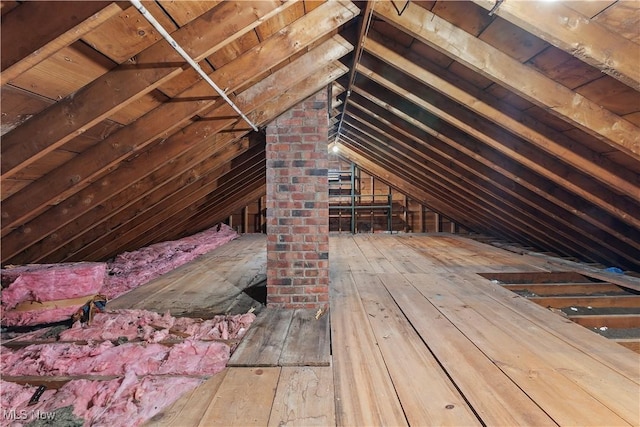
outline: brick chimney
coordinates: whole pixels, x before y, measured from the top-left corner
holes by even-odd
[[[267,215],[267,302],[269,307],[290,308],[323,308],[329,302],[328,183],[328,103],[326,90],[322,90],[280,116],[266,127],[266,141],[267,193],[266,199]]]

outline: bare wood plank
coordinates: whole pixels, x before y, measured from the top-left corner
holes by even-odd
[[[405,102],[397,102],[398,108],[389,105],[390,96],[385,96],[385,102],[378,99],[379,89],[374,97],[369,90],[355,105],[365,106],[369,122],[379,121],[388,127],[391,133],[398,132],[398,139],[401,144],[424,150],[424,141],[429,141],[428,147],[432,153],[440,153],[455,162],[470,163],[472,172],[484,180],[488,179],[505,192],[537,210],[541,210],[557,220],[562,221],[566,230],[574,229],[578,231],[562,237],[568,241],[576,240],[572,236],[580,236],[584,234],[578,224],[564,220],[567,216],[566,211],[592,212],[592,204],[557,185],[526,168],[518,167],[518,163],[509,160],[507,156],[485,145],[478,145],[476,140],[450,126],[441,125],[436,129],[431,123],[430,115],[423,114],[420,110],[408,112],[398,111]],[[638,240],[627,235],[628,226],[617,221],[606,220],[604,215],[582,215],[583,219],[597,226],[602,232],[592,234],[589,238],[597,239],[597,244],[586,245],[586,247],[615,249],[609,244],[611,240],[605,232],[614,234],[627,244],[638,247]],[[513,188],[514,181],[522,185],[525,189]],[[358,96],[359,88],[355,88],[351,96]],[[547,162],[549,158],[540,157],[539,162]],[[385,75],[389,75],[388,66]]]
[[[631,424],[640,418],[640,408],[635,404],[640,396],[640,374],[637,369],[637,358],[636,361],[636,372],[626,372],[618,367],[611,367],[606,363],[595,361],[591,354],[576,350],[575,344],[570,340],[557,339],[556,335],[548,332],[546,324],[538,325],[527,320],[511,307],[509,301],[503,301],[502,306],[496,306],[491,300],[497,301],[496,292],[490,291],[482,286],[474,287],[477,280],[468,281],[460,276],[457,280],[457,287],[472,288],[459,299],[487,318],[491,318],[494,324],[507,333],[518,327],[518,335],[525,347],[545,360],[549,364],[621,417]],[[604,342],[603,347],[612,347],[609,343],[593,332],[591,338],[596,342]],[[567,324],[577,331],[582,332],[585,330],[572,324]],[[634,358],[627,354],[629,362],[633,363]]]
[[[268,425],[272,427],[316,426],[320,427],[336,425],[335,416],[333,373],[331,367],[282,367],[276,393],[270,415]]]
[[[316,320],[316,310],[296,309],[293,314],[290,326],[283,346],[278,365],[281,366],[329,366],[330,362],[329,315],[326,314]]]
[[[640,92],[640,68],[634,65],[640,59],[639,46],[628,39],[617,33],[613,32],[589,17],[583,15],[560,3],[538,3],[525,5],[521,2],[510,2],[501,5],[494,13],[533,34],[617,79],[636,90]],[[475,0],[474,2],[488,10],[492,9],[495,3],[489,0]]]
[[[568,315],[569,319],[578,324],[587,328],[599,328],[605,326],[609,328],[640,328],[640,314],[595,314],[591,315]]]
[[[620,296],[589,296],[577,297],[573,296],[543,297],[529,297],[528,299],[544,307],[563,308],[574,306],[591,307],[640,307],[640,295],[622,295]]]
[[[383,274],[380,278],[404,313],[447,372],[486,425],[557,425],[554,421],[520,388],[503,372],[467,337],[428,300],[404,278],[399,278]],[[483,384],[480,389],[477,384]]]
[[[351,239],[330,239],[331,306],[331,324],[337,424],[346,426],[387,425],[399,426],[408,424],[373,333],[368,323],[367,316],[350,273],[352,263],[355,269],[366,268],[367,262],[362,263],[354,256],[359,251]]]
[[[355,273],[353,276],[370,323],[401,402],[405,414],[410,425],[467,426],[482,425],[478,419],[422,341],[393,300],[376,275],[369,273]],[[397,281],[402,280],[401,274],[384,274],[387,279]],[[428,393],[416,392],[424,388],[428,384]],[[365,239],[358,239],[359,243]],[[375,261],[370,260],[373,266]]]
[[[79,187],[122,159],[143,148],[158,137],[169,134],[190,121],[193,116],[212,107],[221,100],[202,100],[202,91],[208,92],[212,90],[205,81],[201,82],[182,92],[180,96],[197,101],[165,103],[128,126],[111,135],[100,143],[78,156],[71,162],[38,180],[28,188],[33,191],[22,191],[12,196],[3,203],[3,233],[18,221],[22,221],[28,216],[39,213],[47,207],[48,201],[74,189],[78,191]],[[301,50],[352,17],[356,11],[350,2],[347,8],[337,2],[328,2],[293,23],[289,31],[283,31],[252,49],[232,62],[216,70],[211,76],[220,86],[227,87],[229,92],[236,90],[244,82],[238,79],[238,74],[242,69],[242,75],[250,80],[258,76],[265,69],[273,67]],[[310,25],[315,31],[297,31]],[[40,187],[37,182],[47,182],[46,187]],[[335,19],[325,19],[328,13]],[[264,55],[263,51],[271,51],[271,55]],[[96,165],[88,169],[87,164]],[[252,78],[246,73],[252,73]]]
[[[554,295],[558,296],[567,295],[581,295],[603,294],[615,294],[626,293],[622,288],[616,285],[608,283],[592,283],[588,284],[566,283],[552,283],[542,284],[532,283],[530,284],[513,284],[503,285],[504,288],[514,291],[519,290],[525,290],[537,295],[534,296],[545,296]]]
[[[471,285],[461,286],[451,273],[437,275],[409,274],[405,276],[414,286],[489,357],[548,414],[559,424],[597,425],[626,425],[631,424],[610,407],[611,399],[603,403],[602,387],[588,390],[583,389],[583,382],[601,383],[602,377],[582,371],[572,376],[568,376],[561,361],[568,363],[567,370],[573,371],[577,369],[574,357],[581,354],[568,344],[541,351],[539,347],[549,343],[550,336],[541,334],[535,338],[522,326],[514,335],[512,323],[520,317],[513,311],[506,316],[510,319],[506,325],[504,318],[498,318],[497,313],[505,310],[497,304],[486,303],[475,291],[473,296],[467,297],[466,292]],[[609,384],[614,385],[619,379],[624,385],[624,377],[612,375]],[[594,364],[603,370],[612,373],[606,366]],[[590,356],[583,354],[582,363]],[[565,399],[570,394],[571,400]]]
[[[613,339],[614,342],[637,353],[640,353],[640,339],[636,338],[629,338],[627,339],[619,338],[617,339]]]
[[[210,405],[201,420],[199,425],[203,427],[212,427],[216,426],[227,427],[237,426],[242,427],[267,425],[277,386],[281,368],[277,367],[270,368],[229,368],[225,377],[216,394],[212,398]]]
[[[227,365],[232,367],[247,366],[278,366],[278,364],[283,347],[291,322],[293,314],[293,310],[279,310],[267,308],[261,312],[251,326],[240,344],[231,357]]]
[[[400,17],[389,2],[382,2],[376,5],[375,12],[379,17],[492,80],[498,82],[528,100],[543,108],[547,108],[551,113],[597,137],[614,148],[623,151],[636,159],[640,159],[640,129],[628,121],[614,114],[582,96],[513,59],[504,53],[490,46],[427,10],[410,3],[404,14]],[[461,44],[467,48],[460,49]]]
[[[14,79],[32,67],[50,56],[59,50],[71,44],[83,36],[123,10],[117,2],[97,1],[90,2],[27,2],[12,10],[10,14],[3,16],[1,30],[2,49],[0,81],[2,85]],[[27,27],[32,31],[24,31]]]
[[[259,124],[264,124],[307,97],[321,89],[334,79],[345,73],[347,69],[335,60],[327,70],[321,70],[315,75],[294,86],[279,97],[268,102],[258,111],[249,114]],[[185,215],[176,215],[174,219],[182,219],[182,223],[177,223],[163,235],[157,237],[161,240],[171,237],[171,233],[180,232],[191,230],[197,231],[198,227],[205,227],[212,221],[220,221],[220,206],[212,202],[188,206],[182,205]],[[234,200],[238,201],[239,207],[248,203],[252,197],[259,197],[265,191],[257,189],[250,194],[241,191],[248,189],[240,186],[237,191],[224,194],[234,194]],[[147,230],[154,233],[161,232],[166,227],[155,227],[157,223],[150,223],[146,225]],[[229,204],[229,198],[217,201],[225,200],[224,209],[230,209],[229,214],[233,212],[233,206]],[[199,214],[198,223],[193,222],[194,211],[199,209],[205,209]],[[142,245],[147,244],[143,240]]]
[[[567,149],[558,145],[551,151],[549,139],[545,147],[540,141],[537,145],[546,150],[552,152],[549,157],[535,147],[527,147],[522,145],[517,138],[499,127],[496,123],[511,122],[505,118],[497,118],[490,120],[473,119],[468,111],[459,105],[483,104],[479,101],[457,100],[460,104],[451,103],[437,93],[425,96],[427,92],[421,94],[415,93],[398,85],[398,77],[392,81],[393,75],[382,75],[363,64],[359,64],[358,69],[372,80],[412,101],[427,111],[469,134],[501,153],[530,168],[546,178],[572,191],[616,216],[632,224],[640,224],[640,220],[627,219],[636,208],[634,204],[616,200],[609,189],[595,181],[587,179],[582,175],[553,158]],[[625,181],[621,178],[617,179],[603,178],[612,174],[603,167],[598,173],[607,184],[616,188],[611,181]],[[636,181],[635,185],[622,184],[633,197],[640,198],[640,189]],[[448,91],[454,91],[455,86],[446,84],[444,80],[437,82],[437,86],[446,87]],[[477,110],[480,115],[487,114],[488,106],[484,111],[481,105]],[[414,119],[408,118],[417,126],[421,125]],[[582,169],[587,167],[582,160]],[[465,93],[458,89],[456,93]],[[435,75],[434,79],[439,80]],[[446,96],[450,96],[447,91]]]
[[[145,425],[149,426],[160,427],[164,426],[169,427],[177,426],[186,427],[197,427],[201,419],[205,413],[211,402],[212,397],[216,394],[226,375],[229,369],[225,369],[212,377],[192,391],[185,394],[170,407],[151,418]]]

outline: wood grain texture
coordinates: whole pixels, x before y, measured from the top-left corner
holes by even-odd
[[[329,366],[330,362],[329,314],[326,314],[316,320],[316,310],[295,309],[279,360],[279,366]]]
[[[409,5],[406,12],[400,18],[389,3],[381,3],[375,10],[378,15],[422,41],[493,80],[508,84],[509,89],[543,108],[549,108],[550,112],[608,143],[612,147],[623,151],[636,159],[640,158],[640,132],[636,126],[603,108],[586,98],[558,84],[532,69],[524,66],[501,51],[468,34],[430,12],[415,5]]]
[[[211,402],[198,426],[207,427],[230,427],[235,426],[239,427],[260,426],[267,425],[280,374],[280,367],[268,368],[228,368],[228,372],[217,391],[212,397]]]
[[[278,364],[291,322],[293,314],[293,310],[285,310],[265,309],[259,315],[252,325],[247,334],[232,356],[227,366],[278,366]]]
[[[215,395],[226,376],[228,370],[226,369],[212,377],[190,392],[186,393],[170,407],[158,414],[148,421],[145,425],[157,427],[172,427],[176,426],[187,427],[197,427],[208,408],[211,403],[212,396]]]
[[[268,425],[274,427],[315,426],[322,427],[336,425],[335,414],[333,374],[332,367],[282,367],[280,376],[270,416]]]
[[[331,322],[333,363],[336,399],[336,424],[345,426],[384,425],[402,426],[408,424],[399,400],[372,331],[368,323],[367,316],[348,268],[368,270],[368,262],[361,262],[356,245],[348,239],[331,239],[330,244],[331,292]]]

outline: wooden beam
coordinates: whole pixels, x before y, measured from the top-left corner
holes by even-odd
[[[493,183],[477,178],[482,178],[479,172],[474,169],[472,165],[468,166],[462,161],[465,156],[454,155],[450,158],[445,158],[435,151],[438,145],[438,141],[429,141],[425,144],[419,141],[411,145],[410,151],[406,155],[417,158],[431,176],[439,176],[443,170],[450,169],[453,176],[447,180],[452,180],[459,177],[467,181],[465,185],[479,190],[478,195],[486,194],[491,204],[496,204],[496,210],[504,213],[496,216],[504,220],[513,215],[518,218],[523,217],[523,222],[534,227],[530,230],[542,241],[546,241],[547,247],[562,247],[564,252],[577,254],[581,253],[587,255],[584,247],[588,248],[595,244],[590,241],[576,242],[585,238],[576,229],[577,237],[571,233],[565,233],[562,228],[559,232],[551,231],[557,228],[556,220],[540,212],[536,213],[530,213],[531,207],[525,207],[514,201],[509,196],[512,192],[510,188],[506,188],[505,192],[497,190]],[[354,126],[360,129],[370,128],[365,122],[376,119],[361,118],[356,114],[357,110],[352,109],[350,115],[361,122]],[[395,138],[389,134],[385,134],[386,141],[397,146],[407,146],[405,142]],[[381,145],[377,137],[368,133],[375,145]],[[353,106],[359,106],[360,102],[355,102]],[[599,257],[606,257],[605,253],[599,255]],[[374,98],[369,93],[368,98]],[[620,253],[621,257],[627,254]],[[451,189],[451,184],[446,186]],[[506,213],[505,209],[511,213]]]
[[[135,250],[152,243],[187,235],[183,230],[175,230],[176,222],[181,222],[183,218],[191,216],[207,198],[219,191],[222,186],[219,182],[238,170],[222,168],[214,171],[200,180],[189,184],[164,199],[159,201],[119,229],[100,247],[88,254],[89,249],[96,248],[97,244],[82,249],[83,259],[104,259],[126,251]],[[238,167],[242,170],[254,166],[250,159],[259,158],[259,147],[254,147],[254,152],[245,154],[252,157],[248,160],[246,165],[242,164]],[[234,211],[230,211],[214,222],[218,222],[230,215]],[[249,180],[251,176],[241,178]],[[173,237],[159,238],[165,236],[171,235]]]
[[[108,199],[117,196],[122,199],[121,195],[124,190],[170,162],[174,174],[181,173],[175,167],[183,163],[183,171],[210,152],[217,145],[207,142],[207,138],[231,124],[233,119],[213,121],[196,121],[159,144],[155,144],[127,163],[127,167],[117,169],[101,178],[59,204],[52,207],[31,221],[26,226],[15,230],[4,237],[2,248],[2,259],[6,260],[26,249],[37,240],[55,232],[56,240],[61,241],[64,234],[71,238],[84,232],[76,220],[89,210]],[[337,68],[332,62],[346,54],[352,47],[338,35],[334,37],[238,95],[233,101],[247,114],[306,79],[324,79],[328,76],[335,76]],[[116,212],[127,204],[134,202],[135,198],[131,200],[120,200],[112,209],[104,210],[103,215]],[[227,105],[208,113],[221,116],[232,113]],[[70,228],[68,233],[58,232],[63,226],[75,220],[75,233]],[[135,184],[136,192],[134,197],[141,198],[146,194],[142,189],[145,184]],[[100,222],[97,217],[87,223],[84,218],[80,220],[89,226],[96,226]],[[35,262],[35,259],[28,259],[28,253],[22,253],[20,258],[26,258],[27,262]],[[160,183],[157,173],[152,186]],[[40,257],[44,256],[49,252],[37,251]],[[189,155],[190,161],[186,163],[181,159]],[[82,201],[91,200],[89,204]]]
[[[442,212],[447,216],[459,218],[459,222],[464,222],[469,229],[475,230],[479,229],[484,230],[490,229],[490,225],[486,223],[482,215],[473,215],[470,208],[457,205],[448,200],[448,195],[441,192],[435,186],[426,184],[406,175],[404,171],[400,171],[386,161],[362,150],[355,140],[351,140],[349,134],[344,134],[340,137],[342,144],[340,150],[340,156],[354,163],[363,170],[402,192],[410,195],[435,210]]]
[[[8,177],[52,151],[145,94],[183,72],[184,60],[166,42],[160,41],[136,55],[134,67],[128,62],[105,74],[73,94],[37,115],[4,136],[2,147],[2,178]],[[176,31],[173,37],[198,62],[281,11],[292,3],[257,2],[253,8],[247,8],[240,2],[224,2],[221,9],[215,8]],[[228,25],[228,16],[233,16],[233,25]],[[219,81],[218,86],[227,87],[226,81]],[[205,93],[212,93],[213,89],[209,88]]]
[[[578,297],[574,296],[558,297],[531,297],[527,299],[537,303],[544,307],[562,308],[573,307],[616,307],[636,307],[640,306],[640,295],[625,295],[623,296],[582,296]]]
[[[433,194],[439,194],[439,199],[453,207],[458,205],[460,210],[464,207],[472,210],[477,218],[481,218],[495,230],[504,229],[514,234],[511,238],[521,241],[525,241],[540,247],[545,247],[550,244],[544,241],[544,234],[542,239],[533,237],[538,231],[527,222],[518,218],[519,211],[511,209],[497,199],[488,198],[484,191],[471,191],[463,181],[462,177],[456,172],[449,172],[442,167],[438,166],[433,158],[429,160],[429,165],[420,170],[423,163],[414,164],[414,153],[405,152],[399,157],[389,153],[388,149],[382,147],[383,144],[367,135],[365,140],[374,142],[368,144],[363,141],[362,146],[375,153],[379,160],[385,157],[392,170],[394,165],[400,164],[402,170],[412,174],[409,179],[419,182],[423,185],[429,185]],[[509,227],[500,227],[496,225],[501,221],[508,221]],[[450,214],[449,218],[456,218],[457,215]],[[399,150],[390,145],[390,150]],[[497,216],[496,212],[501,212]],[[536,239],[535,243],[531,239]]]
[[[553,217],[568,221],[567,226],[579,227],[575,232],[582,235],[584,230],[591,230],[587,233],[598,238],[598,246],[610,247],[611,234],[631,247],[631,253],[639,249],[638,238],[627,225],[607,216],[604,212],[596,213],[594,206],[516,163],[501,153],[482,144],[450,126],[434,121],[432,116],[399,100],[403,98],[377,85],[361,85],[354,88],[355,96],[360,96],[354,106],[364,106],[371,116],[369,120],[380,121],[398,132],[398,139],[414,146],[423,145],[423,141],[427,141],[430,149],[450,158],[454,162],[468,157],[484,165],[484,169],[475,162],[470,169],[483,174],[495,184],[501,184],[505,191],[512,191],[523,201],[534,206]],[[388,68],[385,73],[389,77],[393,74]],[[548,204],[550,200],[562,210]],[[393,113],[392,117],[386,111]],[[587,211],[590,215],[582,214]]]
[[[524,65],[500,51],[420,6],[410,3],[406,11],[399,17],[390,2],[378,2],[374,10],[375,14],[387,22],[486,77],[550,112],[560,118],[600,139],[604,142],[636,159],[640,159],[640,129],[635,125],[529,67]]]
[[[589,156],[579,155],[546,135],[528,127],[492,105],[486,103],[481,99],[414,63],[402,55],[374,40],[367,39],[365,49],[379,59],[457,102],[472,111],[506,129],[510,132],[534,144],[546,152],[570,164],[579,170],[589,170],[589,176],[598,180],[615,190],[636,199],[640,199],[640,176],[621,176],[611,173],[611,166],[604,167],[609,161],[604,156],[592,154]]]
[[[606,293],[607,294],[613,294],[626,293],[623,289],[613,284],[607,283],[547,283],[543,284],[537,283],[524,283],[522,284],[511,284],[503,285],[504,288],[514,291],[526,291],[534,294],[537,296],[545,296],[582,295],[589,295]]]
[[[527,3],[519,1],[500,2],[495,14],[522,28],[532,34],[585,62],[636,90],[640,92],[640,69],[637,65],[640,61],[640,46],[632,41],[608,29],[589,17],[583,15],[559,2],[537,2]],[[473,0],[476,4],[488,10],[492,9],[496,3],[492,0]]]
[[[257,123],[263,123],[270,120],[283,112],[291,106],[316,92],[347,71],[347,68],[336,62],[326,69],[317,70],[315,74],[295,85],[279,97],[271,100],[263,105],[260,109],[250,114],[251,119]],[[103,232],[98,234],[95,238],[106,237],[109,242],[108,236],[111,228],[106,228]],[[62,248],[59,253],[66,257],[69,252]],[[153,229],[154,224],[148,226]],[[115,225],[120,224],[117,221]],[[163,197],[168,197],[168,194]]]
[[[408,122],[474,158],[501,172],[506,168],[514,171],[509,175],[514,182],[525,186],[535,192],[524,199],[529,205],[531,196],[543,206],[549,205],[547,200],[553,200],[569,212],[570,216],[562,212],[552,222],[569,220],[576,223],[579,238],[584,237],[584,230],[592,228],[594,236],[601,236],[599,245],[587,244],[575,254],[601,247],[609,247],[620,256],[629,260],[635,259],[633,253],[638,253],[638,241],[633,236],[635,232],[627,226],[611,227],[610,220],[602,211],[599,215],[593,211],[594,206],[568,193],[549,182],[545,183],[538,174],[531,173],[528,169],[517,166],[512,160],[487,162],[488,159],[497,159],[496,155],[486,150],[476,142],[467,144],[468,135],[452,133],[448,126],[438,122],[434,122],[433,117],[414,107],[400,100],[409,97],[419,106],[436,103],[439,111],[457,110],[457,105],[442,104],[439,100],[440,95],[428,92],[422,92],[422,88],[411,87],[403,88],[398,86],[403,80],[402,75],[396,75],[392,69],[385,68],[384,77],[367,69],[365,73],[384,86],[383,87],[362,81],[353,90],[357,93],[362,92],[362,97],[355,106],[372,101]],[[508,145],[513,148],[507,151],[516,153],[527,162],[537,165],[539,170],[544,171],[547,166],[558,164],[557,160],[548,158],[544,153],[534,151],[513,142]],[[610,242],[612,236],[604,234],[601,230],[589,226],[584,220],[591,222],[609,232],[630,248],[626,248]],[[593,185],[593,181],[588,181],[585,177],[574,173],[576,181]],[[488,132],[487,141],[500,145],[494,139],[494,132]],[[580,206],[588,213],[573,219]],[[600,250],[599,258],[609,258],[610,254],[605,250]],[[435,149],[441,148],[442,144],[434,141],[427,144]],[[626,211],[633,211],[630,203],[624,202]],[[417,141],[430,139],[424,135],[417,135]],[[457,153],[449,151],[452,161],[456,161]],[[408,138],[414,138],[415,131],[409,129]],[[379,119],[385,114],[378,111],[374,116]],[[505,182],[507,192],[514,184]],[[565,192],[567,196],[559,197],[558,192]],[[553,230],[562,230],[565,228],[556,226]],[[613,200],[611,195],[606,195],[606,199]],[[473,166],[474,174],[479,167]],[[429,98],[429,103],[421,101]],[[547,212],[549,208],[543,208],[543,212]],[[363,63],[368,61],[363,57]],[[473,122],[478,126],[477,120]]]
[[[631,328],[640,328],[640,314],[599,314],[573,315],[569,314],[569,319],[587,328],[598,328],[602,327],[613,328],[620,328],[624,329]]]
[[[181,156],[174,162],[126,188],[102,203],[92,206],[83,215],[14,256],[12,261],[21,264],[32,262],[60,262],[62,259],[55,257],[55,252],[68,254],[73,253],[75,248],[79,249],[85,246],[99,245],[103,239],[109,241],[108,235],[115,233],[129,221],[140,217],[149,209],[175,192],[203,177],[202,175],[214,167],[220,167],[248,149],[249,145],[247,138],[239,140],[239,134],[224,133],[206,140],[206,143],[200,144],[202,157],[197,159],[194,152],[191,156]]]
[[[640,217],[637,217],[639,194],[637,198],[629,200],[615,196],[610,189],[604,188],[584,174],[582,170],[571,169],[554,157],[542,157],[541,151],[534,146],[526,145],[491,121],[479,119],[460,106],[449,101],[446,97],[426,88],[416,88],[414,92],[400,85],[404,82],[401,78],[391,79],[393,74],[387,76],[360,63],[358,68],[362,74],[390,90],[399,94],[438,117],[517,161],[605,210],[617,218],[640,229]],[[554,168],[546,167],[546,163],[551,163]],[[424,96],[418,96],[415,92]]]
[[[583,240],[584,247],[607,247],[625,257],[628,251],[634,252],[633,248],[623,251],[612,244],[610,235],[597,230],[589,233],[585,236],[584,229],[591,229],[584,221],[570,214],[571,211],[564,211],[549,203],[547,199],[539,196],[519,184],[529,177],[525,169],[510,162],[504,162],[498,157],[493,161],[513,169],[511,181],[485,165],[482,157],[478,159],[481,154],[489,160],[493,160],[491,153],[487,156],[477,143],[469,141],[472,151],[465,148],[465,136],[444,136],[447,132],[443,126],[438,126],[439,133],[437,138],[433,138],[428,134],[420,132],[419,128],[413,128],[397,116],[392,116],[379,105],[387,107],[396,105],[396,101],[388,97],[382,102],[371,92],[365,92],[360,96],[358,87],[353,95],[354,101],[350,114],[354,118],[360,117],[360,110],[367,114],[360,121],[369,122],[398,144],[410,147],[417,155],[423,157],[425,165],[435,160],[445,167],[452,165],[458,165],[465,169],[459,173],[470,173],[487,182],[488,186],[497,198],[507,201],[512,199],[528,205],[517,208],[528,215],[534,224],[543,219],[548,224],[560,229],[558,237],[569,242]],[[401,115],[405,120],[412,121],[420,117],[407,111],[407,116],[396,109],[395,114]],[[534,181],[527,184],[542,189],[546,187]],[[557,226],[558,221],[562,222],[562,227]],[[375,91],[379,96],[381,91]],[[419,126],[420,122],[414,123]]]
[[[107,1],[72,2],[46,2],[35,1],[23,3],[9,13],[3,16],[0,31],[1,48],[2,54],[0,62],[0,84],[4,85],[22,74],[29,69],[77,40],[126,8],[127,3],[119,3]]]
[[[13,227],[23,222],[33,214],[38,214],[53,201],[59,202],[63,198],[123,159],[135,153],[159,137],[166,137],[189,121],[195,115],[210,108],[221,100],[202,99],[202,92],[209,93],[211,89],[206,82],[201,81],[180,94],[177,98],[196,99],[182,102],[168,102],[153,110],[130,125],[121,129],[61,167],[40,178],[23,190],[4,201],[2,206],[3,236]],[[310,13],[297,20],[288,27],[231,62],[213,72],[210,77],[229,92],[233,92],[247,82],[236,79],[239,72],[250,81],[259,76],[267,69],[274,67],[291,57],[350,19],[357,10],[354,6],[346,7],[337,2],[327,2]],[[265,50],[272,54],[264,55]],[[86,165],[94,165],[91,169]],[[325,18],[332,15],[332,19]]]

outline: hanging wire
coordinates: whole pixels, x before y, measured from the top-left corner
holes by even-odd
[[[404,5],[401,11],[400,9],[399,9],[393,0],[390,0],[391,3],[395,9],[398,14],[398,16],[402,16],[402,15],[408,6],[411,0],[407,0]]]
[[[364,49],[363,49],[365,41],[370,29],[373,20],[373,16],[376,0],[374,0],[371,4],[366,23],[364,24],[364,30],[359,41],[360,43],[356,51],[350,77],[347,87],[347,91],[343,108],[334,143],[337,143],[340,136],[346,110],[351,93],[351,88],[355,82],[356,74],[356,68],[362,57]]]

